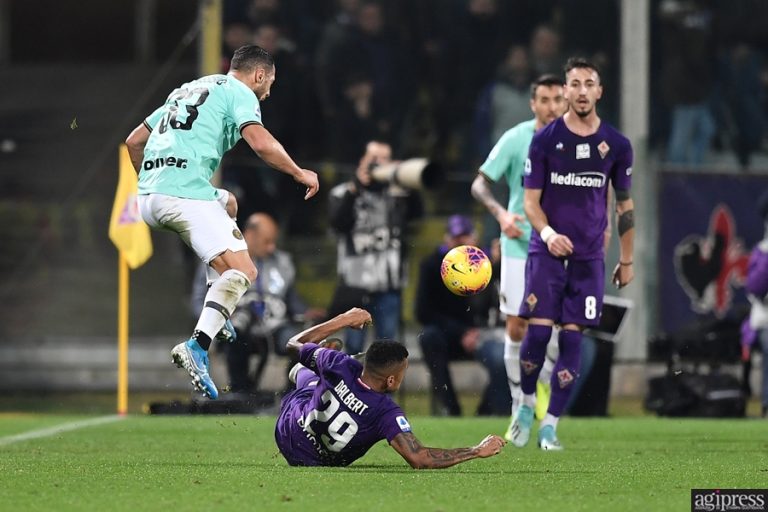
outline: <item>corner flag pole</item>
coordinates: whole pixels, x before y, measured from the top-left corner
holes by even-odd
[[[128,330],[129,308],[129,270],[128,263],[124,254],[120,250],[118,261],[118,372],[117,411],[119,415],[126,415],[128,408]]]
[[[136,269],[146,262],[152,255],[152,244],[148,226],[143,222],[139,210],[137,198],[138,190],[137,177],[125,145],[121,145],[119,152],[119,179],[109,225],[109,238],[115,245],[119,252],[118,267],[118,383],[117,412],[121,415],[127,414],[128,404],[128,369],[129,269]]]

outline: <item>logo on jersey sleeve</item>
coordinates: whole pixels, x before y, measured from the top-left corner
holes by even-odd
[[[627,176],[631,176],[633,171],[632,167],[628,167],[625,172]]]
[[[600,156],[603,160],[610,150],[610,146],[604,141],[602,141],[597,147]]]
[[[260,105],[258,102],[255,107],[255,115],[261,117],[261,114]]]
[[[398,426],[402,432],[411,432],[411,428],[409,423],[405,417],[403,416],[397,416],[396,419]]]
[[[576,147],[576,159],[586,159],[590,158],[590,147],[588,143],[578,144]]]
[[[525,162],[524,169],[524,173],[526,176],[530,176],[532,172],[531,166],[531,162],[530,158],[527,158]]]

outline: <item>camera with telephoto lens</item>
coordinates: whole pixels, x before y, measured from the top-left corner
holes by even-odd
[[[380,165],[375,163],[370,164],[368,169],[372,180],[382,184],[390,184],[413,190],[430,189],[436,188],[440,184],[442,176],[442,170],[439,164],[432,162],[425,158],[414,158],[406,160],[388,163]]]

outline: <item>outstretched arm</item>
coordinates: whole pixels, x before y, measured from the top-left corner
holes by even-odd
[[[497,201],[493,194],[487,177],[482,172],[478,172],[471,186],[471,193],[476,200],[480,201],[499,223],[501,231],[511,238],[519,238],[522,234],[522,230],[517,226],[517,222],[524,220],[523,216],[510,212]]]
[[[501,437],[494,435],[488,435],[476,446],[469,448],[460,448],[448,449],[424,447],[418,439],[410,432],[404,432],[394,437],[390,443],[393,448],[415,469],[437,469],[446,468],[476,458],[485,458],[498,454],[506,443]]]
[[[242,136],[257,155],[272,168],[291,176],[298,182],[308,187],[304,199],[309,199],[317,193],[319,185],[316,173],[310,170],[300,168],[287,153],[284,148],[271,134],[266,128],[259,124],[249,124],[242,129]]]
[[[140,171],[144,155],[144,148],[150,135],[150,131],[143,122],[135,128],[129,135],[125,141],[130,158],[137,175]]]
[[[350,327],[360,329],[367,324],[371,322],[371,316],[369,312],[360,308],[353,308],[327,321],[309,328],[297,334],[290,338],[286,346],[289,353],[297,353],[303,344],[308,342],[315,343],[322,341],[332,334],[345,327]]]

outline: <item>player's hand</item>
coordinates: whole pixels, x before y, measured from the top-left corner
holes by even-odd
[[[360,329],[372,323],[372,319],[371,314],[367,311],[361,308],[352,308],[342,314],[346,317],[346,322],[348,326],[353,328]]]
[[[301,174],[295,177],[296,181],[306,186],[307,187],[307,191],[304,197],[305,201],[306,200],[314,196],[318,192],[319,188],[319,182],[317,174],[313,171],[306,169],[301,169]]]
[[[632,281],[634,277],[634,273],[633,264],[624,265],[624,264],[618,263],[615,268],[612,275],[612,281],[617,288],[620,289],[624,287]]]
[[[556,234],[551,235],[547,241],[547,246],[550,253],[556,257],[564,257],[573,253],[573,244],[567,236],[555,233]]]
[[[497,435],[487,435],[476,447],[478,458],[486,458],[500,453],[501,449],[505,446],[506,442],[504,439]]]
[[[513,239],[518,238],[523,235],[523,231],[519,225],[525,221],[525,217],[521,215],[504,210],[503,210],[497,219],[499,223],[501,231],[508,237]]]

